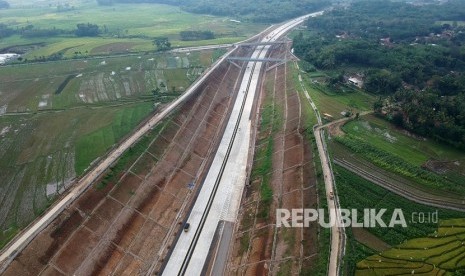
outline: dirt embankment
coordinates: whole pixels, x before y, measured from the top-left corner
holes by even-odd
[[[305,140],[302,134],[302,121],[301,100],[292,82],[292,78],[288,74],[286,65],[280,65],[274,69],[267,71],[262,85],[259,127],[257,135],[254,163],[251,176],[250,184],[246,190],[241,206],[239,222],[234,238],[234,245],[228,266],[228,273],[232,275],[275,275],[280,272],[289,275],[297,275],[303,270],[312,266],[316,255],[318,230],[316,225],[306,228],[276,228],[276,208],[292,209],[297,208],[316,208],[317,202],[314,167],[310,142]],[[274,57],[283,57],[289,49],[283,47],[273,51]],[[271,167],[268,171],[265,164],[271,161]],[[267,190],[272,190],[272,197],[270,201]],[[271,148],[271,154],[265,154]]]
[[[5,271],[5,275],[134,275],[144,273],[150,270],[156,272],[170,247],[175,235],[180,229],[180,223],[192,202],[192,195],[199,187],[205,172],[217,147],[217,139],[224,129],[226,120],[235,92],[236,83],[242,71],[238,68],[226,62],[214,72],[193,97],[183,104],[136,162],[119,175],[117,183],[109,183],[103,187],[97,186],[89,189],[26,247]],[[250,50],[242,50],[235,55],[248,56]]]

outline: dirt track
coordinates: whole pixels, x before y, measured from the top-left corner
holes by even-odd
[[[269,175],[256,175],[252,172],[251,184],[243,199],[238,226],[234,238],[234,246],[228,267],[228,274],[235,275],[275,275],[279,272],[284,272],[288,275],[297,275],[304,269],[311,267],[316,253],[317,228],[277,228],[275,224],[275,208],[304,208],[315,207],[317,203],[315,180],[312,154],[310,144],[301,134],[301,105],[299,96],[287,74],[287,65],[282,65],[267,72],[262,89],[262,96],[261,109],[271,104],[273,110],[272,127],[265,128],[261,127],[257,135],[256,146],[256,152],[259,152],[271,142],[273,147],[272,162],[272,169]],[[273,194],[271,205],[264,205],[261,191],[263,183],[269,181]],[[254,167],[260,166],[263,160],[256,156],[254,163]],[[284,48],[274,53],[282,56],[288,49]],[[261,214],[264,209],[268,209],[268,215],[265,219]],[[262,113],[261,120],[268,119],[262,117],[271,115]]]
[[[131,168],[122,175],[118,183],[109,184],[102,189],[90,188],[49,226],[37,236],[11,264],[4,275],[79,275],[138,274],[146,272],[152,266],[157,270],[170,246],[176,232],[180,230],[180,221],[191,202],[193,193],[199,188],[197,184],[193,191],[188,188],[188,183],[200,183],[212,155],[216,148],[216,136],[221,133],[229,110],[231,99],[234,95],[236,82],[240,76],[240,69],[225,62],[209,78],[193,97],[183,104],[146,151]],[[247,56],[247,48],[237,55]]]

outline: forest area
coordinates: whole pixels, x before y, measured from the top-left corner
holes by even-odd
[[[463,149],[465,144],[465,26],[462,21],[465,16],[465,1],[453,0],[442,4],[414,5],[400,2],[380,1],[359,1],[347,6],[336,8],[320,17],[310,19],[307,23],[308,30],[297,35],[294,39],[294,48],[297,55],[309,63],[309,70],[319,69],[331,72],[334,76],[332,82],[343,81],[348,74],[357,74],[363,77],[365,90],[380,97],[374,105],[375,112],[398,125],[423,136],[428,136]]]
[[[153,3],[166,4],[180,6],[185,10],[189,12],[204,14],[210,14],[220,16],[230,16],[254,22],[267,23],[274,23],[283,21],[295,17],[319,10],[329,5],[331,1],[323,0],[259,0],[255,1],[239,0],[226,1],[210,0],[122,0],[96,0],[100,5],[111,5],[115,3]]]

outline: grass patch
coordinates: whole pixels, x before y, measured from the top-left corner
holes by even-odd
[[[36,29],[44,29],[55,28],[71,33],[55,37],[31,38],[25,38],[18,36],[9,37],[0,41],[0,48],[10,47],[16,45],[36,44],[45,45],[37,49],[33,49],[24,57],[31,60],[42,56],[47,57],[61,52],[65,58],[72,58],[78,56],[96,55],[148,51],[154,51],[156,47],[152,45],[153,38],[162,36],[170,38],[173,47],[197,46],[215,44],[238,42],[259,32],[267,26],[250,22],[236,24],[223,17],[199,15],[186,12],[177,7],[168,5],[143,3],[133,4],[123,4],[117,3],[111,6],[100,6],[94,1],[77,1],[73,2],[74,10],[59,13],[55,5],[50,6],[37,4],[26,5],[13,5],[9,10],[0,10],[0,22],[15,28],[21,28],[31,24]],[[76,38],[73,34],[77,24],[88,22],[99,25],[102,33],[99,37]],[[182,41],[179,32],[193,30],[193,25],[195,30],[210,30],[215,33],[215,39],[200,41]],[[81,53],[76,56],[75,52]]]
[[[79,174],[83,173],[89,166],[93,160],[107,152],[109,148],[126,135],[146,116],[153,110],[152,103],[142,103],[123,109],[116,111],[110,124],[91,133],[85,135],[79,138],[76,143],[76,156],[75,169],[78,175]]]
[[[243,234],[240,239],[240,246],[239,255],[242,255],[246,253],[249,247],[250,234],[247,232]]]
[[[11,240],[19,233],[20,229],[16,226],[12,226],[6,230],[3,230],[0,235],[0,248],[2,248]]]
[[[420,138],[415,138],[407,133],[395,128],[387,121],[372,115],[368,115],[359,120],[355,120],[348,123],[343,127],[344,132],[348,133],[362,139],[373,146],[397,155],[408,162],[414,165],[419,166],[430,159],[445,161],[465,160],[465,154],[452,147],[433,141]]]
[[[266,81],[266,91],[267,95],[261,111],[260,122],[260,136],[264,136],[257,142],[261,146],[256,149],[254,165],[251,174],[251,178],[254,179],[261,178],[260,191],[260,203],[258,209],[257,218],[267,220],[269,217],[269,208],[273,200],[273,191],[270,184],[271,180],[273,148],[274,150],[273,139],[273,134],[275,130],[275,125],[277,122],[275,105],[272,97],[273,85],[273,81]]]
[[[331,115],[335,118],[342,118],[341,112],[349,110],[353,110],[355,112],[370,111],[375,101],[375,97],[367,93],[347,87],[338,89],[329,87],[321,83],[315,83],[317,78],[321,77],[321,72],[313,72],[302,74],[302,79],[305,86],[321,114],[326,113]],[[346,91],[342,91],[343,88]]]
[[[444,191],[448,191],[464,195],[465,191],[462,183],[458,183],[445,178],[414,165],[395,154],[375,146],[356,136],[349,134],[346,135],[335,137],[336,141],[342,144],[358,154],[369,160],[379,167],[406,177],[426,187],[434,189],[439,189]]]

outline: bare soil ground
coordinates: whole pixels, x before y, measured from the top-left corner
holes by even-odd
[[[370,233],[370,232],[363,228],[357,228],[353,227],[352,230],[355,239],[366,246],[377,251],[378,252],[383,252],[391,247],[388,244],[374,235]]]
[[[262,187],[263,181],[267,176],[259,176],[250,180],[250,184],[244,194],[240,215],[234,238],[234,242],[227,269],[229,275],[298,275],[302,270],[311,267],[316,254],[318,231],[317,225],[312,225],[307,228],[276,228],[275,208],[283,208],[287,209],[317,207],[317,194],[315,182],[315,173],[310,141],[306,141],[302,135],[301,108],[300,98],[292,83],[291,78],[287,76],[287,65],[282,65],[266,72],[262,86],[261,100],[261,111],[271,101],[273,105],[274,113],[272,127],[258,130],[255,143],[256,147],[255,152],[259,152],[267,145],[268,137],[272,136],[273,152],[271,156],[272,169],[268,176],[270,185],[273,192],[273,201],[267,206],[263,206],[263,196]],[[281,56],[289,49],[283,47],[272,52],[276,55]],[[255,156],[254,167],[260,165],[263,161]],[[268,209],[268,216],[264,218],[261,212],[263,208]]]
[[[219,135],[223,132],[237,81],[240,77],[242,71],[226,62],[210,76],[207,83],[201,87],[196,95],[183,104],[145,152],[129,170],[120,175],[119,181],[99,188],[90,188],[27,246],[5,271],[5,275],[134,275],[146,273],[154,267],[156,273],[171,245],[175,236],[181,229],[181,221],[192,202],[192,194],[198,189],[217,147]],[[234,55],[248,56],[250,51],[246,49]],[[194,182],[193,188],[188,186]]]

